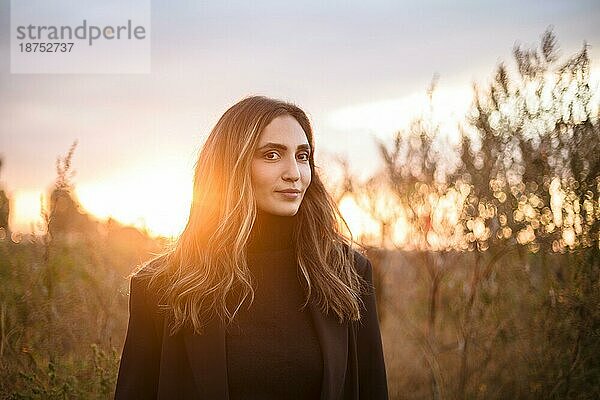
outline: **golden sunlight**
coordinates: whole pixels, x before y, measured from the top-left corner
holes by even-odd
[[[407,220],[400,214],[391,223],[391,237],[386,237],[382,239],[381,224],[366,211],[358,205],[354,198],[350,195],[346,195],[341,200],[339,206],[340,211],[347,223],[353,235],[353,239],[367,245],[380,246],[387,248],[392,248],[402,246],[407,238]],[[379,210],[383,213],[388,210]],[[383,202],[378,204],[383,206]]]
[[[366,212],[358,206],[354,199],[351,196],[347,195],[340,200],[339,207],[340,212],[346,221],[354,239],[358,241],[364,241],[368,243],[379,237],[379,228],[377,222]]]
[[[112,218],[122,224],[135,226],[155,236],[176,237],[184,227],[188,216],[191,199],[191,181],[178,171],[158,167],[154,169],[134,170],[130,173],[76,186],[74,196],[85,213],[98,220],[105,220]],[[16,232],[41,234],[45,231],[41,213],[41,196],[44,196],[44,207],[48,208],[48,194],[44,194],[40,191],[16,191],[13,196],[11,215],[11,225]]]
[[[16,191],[12,196],[10,219],[10,225],[14,231],[25,233],[32,233],[39,234],[43,233],[43,221],[41,215],[41,201],[42,191]]]
[[[111,217],[122,223],[148,230],[150,234],[168,237],[176,237],[184,227],[188,216],[191,199],[191,182],[186,179],[177,171],[168,170],[163,167],[152,170],[134,171],[127,175],[122,175],[101,181],[77,187],[76,192],[78,199],[85,210],[97,218],[104,219]]]

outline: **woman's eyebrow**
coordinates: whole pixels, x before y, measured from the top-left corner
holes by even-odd
[[[257,149],[258,150],[262,150],[268,148],[273,148],[277,149],[284,150],[284,151],[288,149],[288,147],[280,143],[268,142],[262,146]],[[306,150],[310,151],[310,145],[308,144],[302,144],[297,146],[297,150]]]

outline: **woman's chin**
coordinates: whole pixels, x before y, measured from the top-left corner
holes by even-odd
[[[292,216],[297,214],[299,207],[294,204],[283,204],[281,205],[276,205],[269,207],[259,208],[264,211],[271,214],[281,216]]]

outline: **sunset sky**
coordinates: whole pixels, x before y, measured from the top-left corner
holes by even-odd
[[[593,79],[597,85],[600,69],[600,1],[437,1],[433,2],[367,1],[322,2],[242,1],[153,1],[151,9],[151,74],[11,74],[9,59],[10,0],[0,1],[0,155],[4,161],[0,176],[0,184],[11,196],[11,225],[15,230],[30,231],[30,224],[38,219],[40,194],[46,193],[54,181],[56,157],[65,155],[74,139],[79,143],[73,159],[76,193],[84,209],[101,219],[111,216],[124,223],[146,226],[155,234],[176,235],[183,227],[189,206],[193,167],[201,143],[221,114],[236,101],[248,95],[259,94],[291,100],[308,112],[315,128],[317,161],[324,172],[335,176],[330,158],[337,153],[348,157],[356,174],[364,178],[378,167],[373,137],[387,139],[427,109],[425,92],[436,72],[440,77],[434,107],[447,135],[454,135],[457,122],[470,105],[472,82],[486,83],[501,60],[512,66],[512,50],[515,43],[535,46],[546,28],[553,25],[563,58],[578,52],[586,40],[590,46]]]

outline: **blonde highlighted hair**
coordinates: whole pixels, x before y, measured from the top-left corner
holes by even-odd
[[[313,177],[298,210],[296,230],[293,235],[296,245],[296,258],[303,277],[306,298],[302,308],[313,302],[322,312],[335,314],[340,322],[361,319],[361,295],[367,287],[354,266],[353,241],[342,233],[342,224],[347,225],[315,170],[313,132],[308,118],[304,112],[294,104],[261,96],[253,96],[240,101],[226,111],[212,130],[201,150],[195,168],[193,198],[187,223],[182,233],[169,249],[144,265],[137,274],[150,277],[149,285],[152,291],[158,294],[159,304],[170,313],[172,335],[186,325],[200,333],[211,318],[218,317],[224,322],[230,323],[246,300],[253,301],[254,291],[250,272],[246,263],[246,245],[258,211],[251,183],[251,161],[262,131],[276,117],[288,115],[296,119],[303,129],[311,148],[309,163]]]

